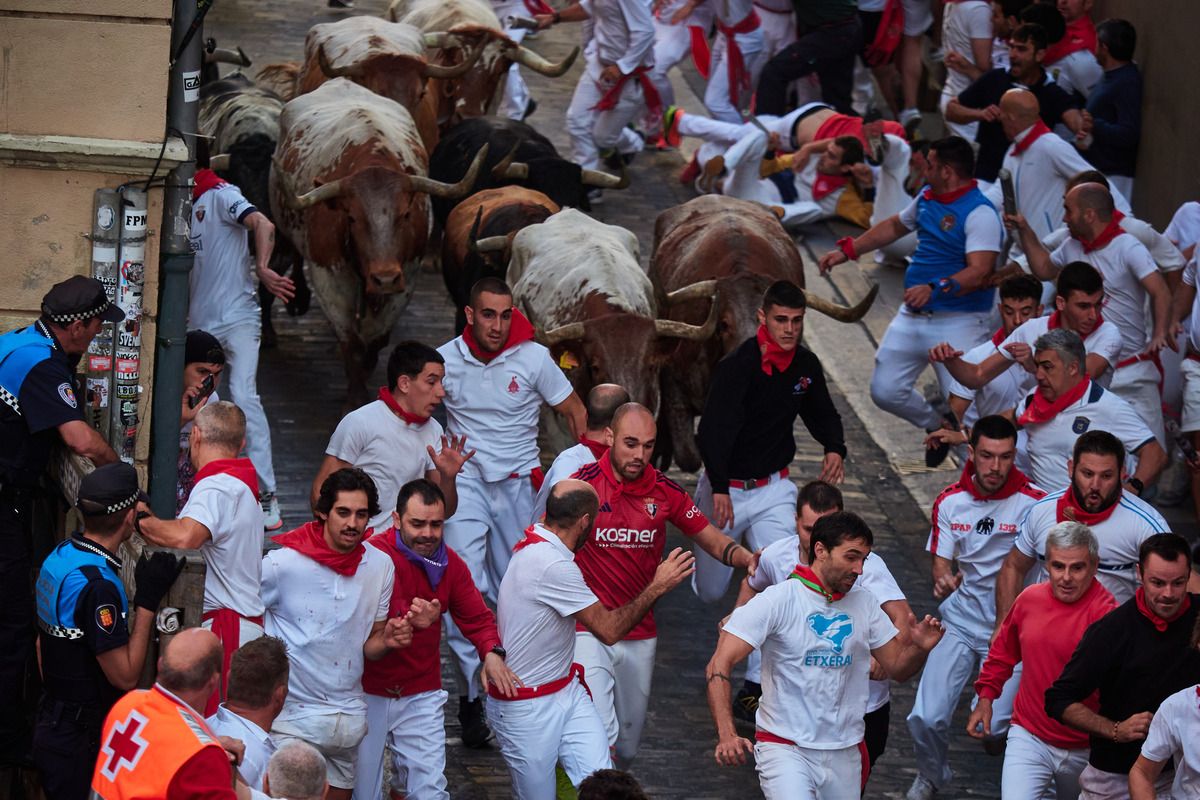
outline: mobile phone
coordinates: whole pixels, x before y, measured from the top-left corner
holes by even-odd
[[[189,399],[189,408],[194,409],[203,399],[207,397],[213,392],[215,383],[214,375],[210,373],[205,378],[201,384],[201,389],[200,393],[194,396]]]

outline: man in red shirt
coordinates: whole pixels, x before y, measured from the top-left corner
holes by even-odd
[[[373,800],[381,796],[385,743],[393,758],[391,796],[406,796],[411,800],[447,800],[445,770],[445,739],[443,707],[448,697],[442,687],[440,654],[441,626],[440,621],[414,633],[410,647],[394,650],[378,661],[366,661],[362,681],[366,693],[368,732],[358,748],[359,779],[355,787],[355,800]],[[482,662],[481,677],[485,687],[490,680],[508,694],[515,694],[515,677],[504,663],[505,656],[492,612],[487,608],[465,562],[444,543],[445,498],[439,486],[425,478],[410,481],[401,487],[392,516],[393,527],[375,535],[367,542],[391,557],[396,575],[388,616],[404,616],[416,597],[447,610],[463,636],[475,647]]]
[[[600,497],[599,511],[590,540],[592,546],[583,548],[575,558],[588,586],[608,609],[618,608],[636,597],[651,582],[664,550],[668,520],[697,546],[729,567],[754,569],[758,557],[716,529],[695,505],[688,493],[649,464],[658,431],[652,414],[641,404],[629,403],[618,408],[605,435],[610,451],[572,476],[590,484]],[[608,647],[582,626],[577,626],[575,660],[584,667],[592,697],[606,727],[618,767],[626,770],[637,752],[647,707],[657,639],[653,611],[617,644]]]
[[[975,686],[978,702],[968,721],[968,734],[980,740],[991,733],[992,705],[1018,662],[1024,666],[1015,700],[1002,773],[1001,800],[1022,800],[1041,797],[1052,783],[1060,798],[1077,797],[1080,773],[1087,766],[1089,743],[1087,735],[1049,717],[1045,710],[1045,691],[1060,675],[1088,626],[1118,606],[1111,593],[1095,579],[1099,563],[1099,542],[1089,527],[1079,522],[1061,522],[1047,533],[1045,559],[1049,580],[1026,588],[1016,599],[999,628]],[[1099,704],[1094,694],[1084,703],[1094,712]]]

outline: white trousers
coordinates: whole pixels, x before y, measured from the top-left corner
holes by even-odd
[[[1150,361],[1141,361],[1114,371],[1110,387],[1111,391],[1132,406],[1165,449],[1165,436],[1162,412],[1162,396],[1159,389],[1161,377],[1154,363]],[[1133,467],[1129,467],[1131,475]]]
[[[352,800],[381,800],[385,750],[391,754],[392,771],[391,790],[395,795],[406,796],[406,800],[449,800],[445,773],[445,736],[443,710],[448,694],[441,689],[403,697],[387,697],[366,693],[368,730],[358,749],[358,772]]]
[[[238,406],[246,415],[246,455],[254,466],[264,493],[274,493],[276,489],[269,424],[256,387],[261,331],[261,322],[257,319],[234,326],[210,330],[220,343],[226,355],[225,384],[228,388],[229,400]]]
[[[856,745],[838,750],[818,750],[770,742],[758,742],[753,749],[762,792],[767,800],[859,800],[863,771],[866,767],[865,750]]]
[[[603,724],[587,692],[577,680],[558,692],[527,700],[501,701],[489,696],[487,700],[487,717],[510,771],[513,785],[513,796],[519,800],[554,800],[556,793],[555,764],[560,763],[575,787],[595,771],[611,767],[608,741]],[[590,674],[584,677],[591,685]]]
[[[649,698],[657,639],[623,640],[611,646],[603,645],[592,633],[576,631],[575,661],[584,667],[584,676],[592,695],[595,707],[604,725],[609,743],[614,749],[614,762],[619,769],[627,769],[637,753]]]
[[[506,77],[504,97],[499,110],[500,115],[511,119],[522,120],[531,97],[529,90],[520,73],[518,64],[512,63]],[[515,43],[519,45],[527,32],[525,28],[512,28],[507,26],[506,17],[511,15],[526,17],[531,16],[524,3],[519,1],[494,5],[494,10],[502,25],[504,33]]]
[[[1043,797],[1048,789],[1054,786],[1055,800],[1072,800],[1080,796],[1079,778],[1088,761],[1089,748],[1067,749],[1052,746],[1017,724],[1013,724],[1010,728],[1001,777],[1001,800],[1029,800]]]
[[[750,76],[749,90],[738,89],[736,104],[732,101],[728,68],[729,49],[725,34],[718,33],[712,45],[709,79],[704,97],[704,104],[713,118],[733,123],[741,123],[744,118],[741,110],[748,108],[750,96],[757,86],[758,78],[766,59],[764,55],[764,39],[761,27],[747,33],[735,34],[735,40],[741,52],[745,72]]]
[[[962,691],[968,680],[977,675],[980,664],[987,654],[986,639],[983,647],[974,647],[951,626],[947,625],[945,635],[928,656],[917,690],[913,708],[906,721],[913,739],[916,764],[919,772],[939,790],[944,789],[953,777],[948,762],[948,752],[950,725]],[[1020,682],[1019,671],[1004,686],[1001,697],[993,702],[992,738],[1003,738],[1008,729],[1012,711],[1012,702]]]
[[[1112,773],[1101,771],[1088,764],[1081,773],[1079,778],[1080,800],[1129,800],[1128,774],[1124,773]],[[1182,800],[1172,795],[1175,769],[1164,769],[1154,783],[1156,800]]]
[[[796,22],[794,11],[790,10],[782,12],[766,8],[756,3],[754,9],[761,21],[760,30],[763,34],[764,46],[764,63],[797,40]]]
[[[654,54],[655,65],[648,74],[660,94],[664,108],[675,103],[674,90],[667,76],[667,72],[691,53],[691,32],[686,22],[676,25],[670,25],[660,17],[654,20],[655,35]]]
[[[597,56],[593,53],[587,57],[584,73],[580,78],[567,113],[567,128],[572,142],[573,160],[585,169],[599,169],[599,151],[613,149],[626,154],[640,151],[644,142],[625,126],[646,111],[646,106],[640,81],[631,77],[624,85],[616,105],[611,109],[600,111],[594,109],[611,87],[610,83],[601,81],[600,76],[602,69]]]
[[[738,542],[744,534],[751,550],[756,551],[778,540],[796,535],[795,518],[795,506],[798,490],[792,480],[773,474],[767,485],[748,490],[730,487],[729,494],[733,506],[734,522],[721,531]],[[734,570],[698,548],[694,548],[696,570],[692,577],[692,587],[698,597],[706,603],[714,603],[723,598]],[[702,472],[694,497],[697,506],[710,520],[714,519],[712,486],[706,472]],[[737,476],[746,478],[763,476]]]
[[[500,583],[508,566],[513,547],[522,537],[532,510],[535,493],[528,474],[491,483],[464,474],[457,477],[458,506],[455,514],[445,522],[444,542],[465,561],[481,594],[495,603]],[[480,688],[473,677],[480,664],[477,650],[460,632],[449,614],[445,612],[443,619],[447,642],[453,653],[460,694],[475,700]]]
[[[870,387],[872,400],[880,408],[898,416],[925,430],[933,430],[939,426],[940,418],[937,412],[914,387],[919,376],[929,364],[928,350],[941,342],[949,342],[956,348],[967,351],[987,339],[991,331],[988,312],[939,311],[929,315],[916,314],[903,305],[890,323],[877,351]],[[933,364],[943,399],[947,397],[950,377],[943,364]]]

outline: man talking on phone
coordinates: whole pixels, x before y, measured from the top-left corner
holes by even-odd
[[[226,362],[225,352],[217,338],[206,331],[196,330],[187,333],[185,347],[185,366],[183,382],[182,415],[182,425],[180,433],[180,455],[178,465],[177,502],[177,515],[185,505],[195,483],[195,471],[191,463],[189,438],[196,415],[207,403],[221,400],[216,390]]]

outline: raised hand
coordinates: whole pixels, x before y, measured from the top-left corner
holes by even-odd
[[[452,434],[448,441],[445,435],[441,435],[441,452],[435,452],[432,446],[427,446],[427,450],[433,462],[435,469],[444,477],[453,477],[460,473],[464,464],[477,452],[473,448],[469,453],[464,453],[465,447],[466,435],[459,436]]]

